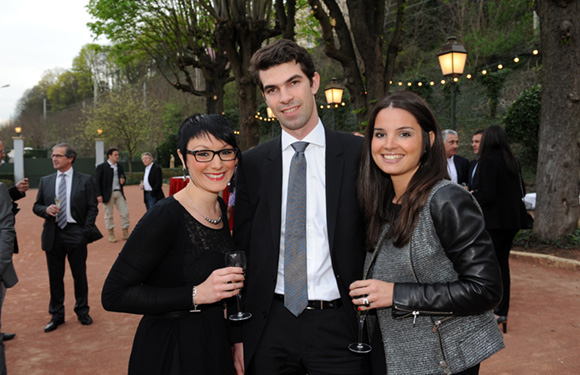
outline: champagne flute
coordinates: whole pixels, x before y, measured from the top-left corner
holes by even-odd
[[[62,202],[62,198],[57,196],[56,195],[54,201],[56,206],[60,208],[60,206]]]
[[[359,311],[357,308],[358,326],[358,342],[349,344],[349,350],[356,353],[365,354],[370,352],[373,348],[368,344],[363,342],[363,336],[365,320],[366,320],[367,311]],[[366,294],[360,297],[366,299]]]
[[[226,266],[241,267],[245,274],[246,266],[246,255],[244,251],[235,251],[233,252],[227,252],[225,258]],[[237,313],[232,314],[228,316],[228,319],[234,321],[239,321],[248,319],[252,316],[251,313],[245,312],[242,311],[240,306],[241,296],[241,290],[236,296],[237,309]]]

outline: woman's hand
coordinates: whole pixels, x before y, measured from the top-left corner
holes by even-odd
[[[376,308],[387,307],[392,306],[394,284],[377,280],[371,279],[369,280],[361,280],[353,282],[350,286],[350,291],[349,295],[353,298],[352,303],[356,306],[358,306],[359,311],[364,311]],[[366,305],[365,302],[369,302]]]
[[[199,305],[204,304],[211,304],[226,298],[229,298],[238,294],[243,286],[244,276],[243,269],[240,267],[224,267],[226,268],[215,269],[212,273],[202,284],[196,286],[197,294],[194,301]]]

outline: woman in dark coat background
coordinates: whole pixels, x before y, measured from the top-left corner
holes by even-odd
[[[514,238],[520,228],[520,201],[525,192],[520,175],[520,168],[510,149],[504,129],[494,125],[486,129],[483,135],[480,148],[479,166],[477,170],[479,183],[474,188],[473,194],[483,210],[486,228],[492,239],[502,274],[503,296],[501,303],[495,310],[497,317],[498,324],[503,325],[504,334],[507,330],[507,320],[510,298],[510,283],[509,256]]]

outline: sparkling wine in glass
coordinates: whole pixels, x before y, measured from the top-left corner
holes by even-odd
[[[349,350],[356,353],[365,354],[370,352],[373,348],[368,344],[363,342],[363,336],[365,320],[366,320],[367,311],[357,311],[358,323],[358,343],[352,343],[348,345]]]
[[[246,256],[244,251],[235,251],[233,252],[227,252],[225,258],[226,266],[241,267],[245,274],[246,266]],[[232,314],[228,316],[228,319],[234,321],[239,321],[248,319],[252,316],[251,313],[245,312],[242,311],[240,305],[241,297],[241,293],[236,294],[237,309],[237,313]]]
[[[55,197],[54,201],[56,206],[58,206],[60,209],[60,206],[62,202],[62,198],[58,197]]]

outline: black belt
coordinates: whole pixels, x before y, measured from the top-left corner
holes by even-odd
[[[315,309],[319,310],[330,309],[336,309],[341,307],[343,302],[339,299],[337,299],[332,301],[313,300],[309,300],[306,309]],[[278,294],[274,294],[275,299],[279,300],[283,302],[284,300],[284,295]]]
[[[113,191],[121,191],[121,189],[113,189]]]

